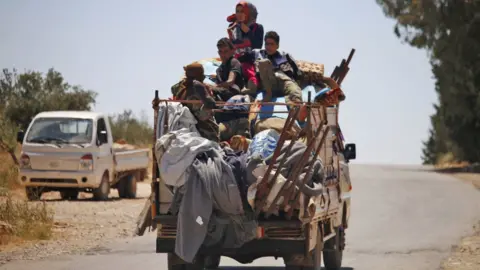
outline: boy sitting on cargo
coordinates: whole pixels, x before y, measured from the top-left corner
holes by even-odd
[[[233,43],[227,38],[221,38],[217,43],[218,53],[222,63],[216,70],[216,81],[217,85],[212,87],[212,90],[215,96],[220,97],[221,101],[226,101],[235,95],[240,94],[240,90],[244,87],[244,82],[241,63],[235,58],[234,59],[235,49]]]
[[[188,107],[198,122],[197,122],[196,127],[202,137],[219,143],[219,127],[214,117],[212,109],[216,107],[215,101],[210,90],[202,83],[205,78],[203,66],[198,63],[193,63],[184,67],[185,73],[185,77],[179,82],[173,86],[171,88],[174,100],[183,100],[202,101],[196,104],[188,103],[182,103],[182,105]]]
[[[298,102],[302,102],[302,90],[296,81],[302,76],[302,73],[298,67],[293,57],[288,53],[278,51],[280,38],[278,34],[274,31],[268,31],[265,36],[265,49],[254,50],[256,61],[257,70],[259,73],[262,85],[266,92],[264,99],[264,101],[268,101],[273,97],[285,97],[286,103],[292,104]],[[306,107],[302,107],[299,118],[303,120],[306,115]]]
[[[258,13],[256,7],[251,3],[244,1],[240,1],[236,6],[236,13],[229,16],[227,20],[230,24],[227,30],[229,36],[236,50],[235,53],[235,57],[241,62],[242,66],[243,76],[245,77],[246,85],[249,94],[255,94],[258,88],[258,78],[257,80],[254,64],[255,58],[253,52],[252,54],[253,49],[261,49],[263,45],[263,38],[264,32],[263,25],[256,22]]]
[[[242,74],[242,70],[240,62],[234,57],[235,49],[231,41],[227,38],[222,38],[217,43],[218,53],[222,61],[222,63],[216,71],[216,79],[217,85],[211,87],[214,95],[224,101],[245,103],[245,97],[240,95],[240,91],[244,86],[244,80]],[[219,112],[214,115],[219,124],[220,136],[220,140],[225,141],[230,140],[231,137],[235,135],[249,135],[248,114],[236,113],[242,110],[242,106],[227,106],[227,111],[223,112]]]

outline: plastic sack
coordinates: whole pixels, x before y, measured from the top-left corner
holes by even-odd
[[[272,129],[266,129],[256,134],[252,140],[249,146],[247,153],[248,156],[259,156],[264,159],[272,155],[277,145],[280,135],[278,132]]]

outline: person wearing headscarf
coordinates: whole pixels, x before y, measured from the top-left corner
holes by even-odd
[[[255,58],[252,49],[261,49],[263,46],[264,29],[262,24],[257,23],[258,10],[252,3],[245,1],[240,1],[236,6],[235,14],[233,14],[227,17],[227,21],[230,23],[227,31],[230,38],[235,47],[235,57],[241,62],[243,75],[245,77],[246,85],[246,90],[244,93],[255,95],[258,88],[259,79],[256,75],[254,64]]]
[[[201,103],[191,104],[193,103],[182,103],[182,105],[188,107],[198,122],[197,122],[196,127],[202,137],[219,143],[219,127],[214,117],[213,109],[217,107],[211,90],[203,82],[205,78],[203,66],[199,63],[194,62],[184,67],[185,74],[181,81],[172,86],[171,89],[174,100],[192,100],[201,101]]]

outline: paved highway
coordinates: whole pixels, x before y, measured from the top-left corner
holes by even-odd
[[[448,256],[452,246],[464,236],[471,233],[472,225],[480,219],[480,192],[471,186],[446,175],[436,174],[418,166],[393,166],[351,165],[353,184],[351,227],[346,232],[347,248],[344,254],[344,270],[381,270],[388,269],[429,270],[438,269],[442,260]],[[167,269],[166,255],[155,255],[155,234],[149,234],[142,237],[118,241],[101,249],[91,251],[91,255],[59,257],[41,261],[18,261],[3,265],[0,269],[23,270],[42,270],[81,269],[97,270],[112,269],[118,270],[147,269]],[[284,260],[271,258],[259,259],[247,267],[227,258],[222,258],[222,269],[281,269]]]

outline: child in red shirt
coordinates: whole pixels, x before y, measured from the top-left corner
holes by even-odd
[[[242,73],[246,80],[247,89],[249,94],[255,95],[258,88],[258,79],[256,76],[255,66],[254,65],[255,57],[252,51],[254,49],[261,49],[263,46],[264,29],[262,25],[256,22],[258,13],[255,5],[246,1],[240,1],[236,6],[236,13],[229,16],[227,20],[230,24],[227,30],[229,36],[236,49],[235,56],[242,64]]]

